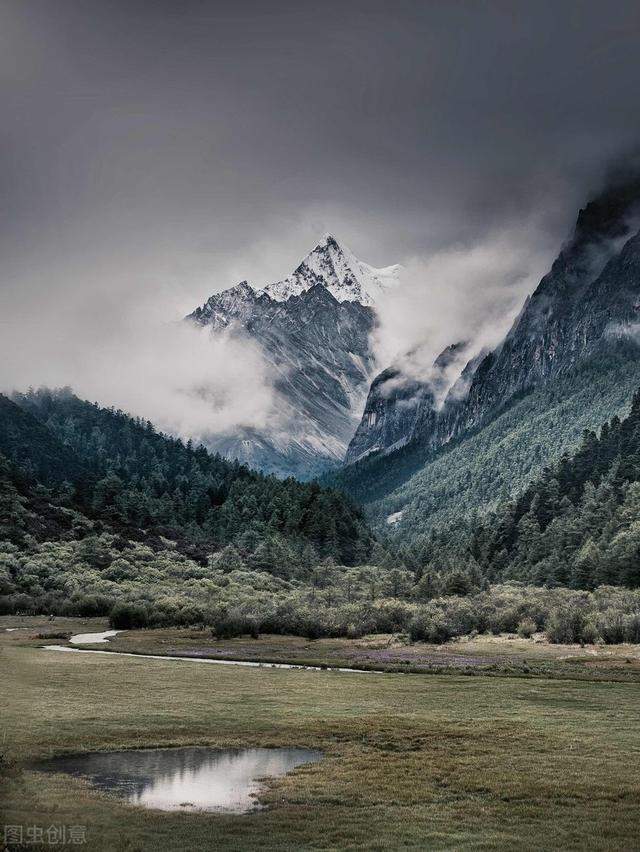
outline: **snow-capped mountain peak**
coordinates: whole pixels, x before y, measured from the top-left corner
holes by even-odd
[[[396,287],[399,283],[402,266],[397,264],[383,268],[375,268],[361,261],[331,233],[325,233],[317,245],[288,277],[258,290],[245,280],[234,286],[211,296],[204,305],[192,313],[189,318],[201,324],[210,324],[217,327],[226,327],[245,318],[253,312],[257,302],[268,300],[282,303],[294,296],[298,296],[318,286],[325,288],[338,302],[355,302],[368,307],[376,307],[381,294]]]
[[[361,262],[329,232],[287,278],[259,290],[244,282],[212,296],[186,319],[213,333],[237,334],[250,341],[261,350],[273,384],[274,408],[261,430],[237,427],[226,433],[206,436],[207,446],[229,456],[278,474],[312,477],[340,464],[361,416],[370,381],[377,367],[372,347],[371,333],[377,321],[374,307],[379,293],[397,282],[399,266],[378,270]]]
[[[362,262],[347,248],[339,243],[334,234],[326,233],[317,245],[304,259],[291,275],[280,281],[268,285],[259,292],[267,295],[276,301],[285,301],[319,284],[323,286],[340,302],[351,301],[370,306],[375,305],[381,292],[397,285],[400,271],[399,265],[378,269]]]

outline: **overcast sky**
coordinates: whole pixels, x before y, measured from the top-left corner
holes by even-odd
[[[0,0],[0,183],[0,246],[2,261],[0,320],[5,352],[0,383],[58,379],[50,363],[65,364],[59,344],[68,352],[69,337],[84,323],[88,347],[102,325],[126,346],[122,315],[172,319],[243,277],[259,285],[287,274],[325,230],[334,232],[361,258],[378,266],[398,262],[439,277],[433,258],[447,258],[447,289],[456,288],[451,256],[497,250],[507,241],[519,257],[512,270],[501,258],[489,292],[488,312],[502,310],[496,291],[518,279],[520,290],[530,287],[570,228],[576,211],[601,180],[607,165],[636,147],[640,138],[640,6],[636,0],[579,1],[333,0]],[[473,273],[464,262],[461,295],[473,288]],[[8,361],[6,348],[24,345],[28,335],[31,349]],[[477,288],[486,287],[486,265]]]

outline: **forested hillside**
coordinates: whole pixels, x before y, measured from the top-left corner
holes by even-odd
[[[593,588],[601,584],[615,583],[635,587],[640,586],[640,391],[634,397],[629,415],[622,421],[617,417],[604,424],[598,437],[593,431],[586,432],[579,450],[571,455],[565,455],[531,484],[518,499],[508,504],[475,528],[470,549],[485,575],[489,580],[516,579],[539,584],[566,585],[576,588]]]
[[[640,235],[637,217],[640,183],[636,173],[620,173],[577,214],[575,228],[500,344],[478,360],[471,359],[460,375],[468,380],[455,382],[440,405],[426,387],[419,395],[412,391],[417,407],[411,419],[399,415],[406,403],[402,395],[376,393],[374,384],[357,437],[357,454],[369,452],[373,455],[343,470],[333,481],[365,505],[373,522],[398,540],[418,543],[424,536],[496,508],[501,502],[517,495],[546,465],[555,463],[564,451],[573,452],[584,429],[595,429],[616,414],[623,415],[634,390],[640,383],[640,351],[637,332],[640,306]],[[394,377],[394,388],[401,387],[399,376]]]
[[[200,560],[232,543],[265,566],[274,560],[315,562],[328,556],[346,565],[366,560],[373,542],[360,510],[338,492],[309,484],[263,476],[190,444],[159,434],[151,424],[80,400],[68,391],[42,391],[0,399],[0,449],[10,464],[4,466],[4,491],[17,488],[33,511],[35,495],[40,494],[39,514],[79,513],[100,532],[103,528],[157,547],[164,538],[172,541],[184,552]],[[65,535],[78,538],[87,533],[83,524],[71,526]],[[8,538],[20,542],[22,534],[17,523]],[[32,523],[31,529],[46,528],[46,523]],[[45,496],[52,511],[44,512]]]
[[[392,455],[365,460],[347,469],[342,476],[332,477],[331,482],[366,504],[368,515],[379,530],[386,530],[396,541],[430,549],[429,533],[466,523],[476,514],[482,515],[517,495],[549,464],[558,460],[563,452],[572,452],[577,446],[585,429],[596,430],[614,415],[624,416],[628,411],[632,395],[640,384],[640,351],[634,341],[628,340],[604,347],[601,353],[582,362],[553,381],[535,388],[514,398],[489,422],[433,453],[418,444],[408,446]]]
[[[5,396],[0,393],[0,452],[22,470],[26,476],[48,485],[58,485],[66,480],[79,480],[85,472],[83,465],[73,452],[61,442],[53,432],[31,414],[21,408]]]
[[[565,456],[485,520],[449,514],[436,531],[392,547],[374,543],[358,509],[337,492],[263,476],[157,433],[151,425],[82,401],[67,392],[40,392],[1,402],[0,445],[22,463],[0,455],[0,611],[88,615],[109,614],[114,627],[208,623],[217,635],[269,632],[299,633],[311,637],[405,631],[415,639],[441,641],[476,630],[531,632],[543,628],[554,641],[638,641],[637,593],[619,593],[605,586],[640,586],[640,392],[635,396],[627,419],[612,418],[599,433],[586,432],[580,451]],[[50,455],[74,461],[77,480],[66,480]],[[528,419],[517,413],[520,424],[534,423],[535,395],[519,401],[530,406]],[[592,373],[575,392],[599,386]],[[448,453],[448,466],[455,475],[455,448]],[[592,596],[559,588],[598,589]],[[34,471],[47,472],[48,484],[35,478]],[[553,587],[536,593],[533,585]],[[512,463],[503,445],[506,467]]]

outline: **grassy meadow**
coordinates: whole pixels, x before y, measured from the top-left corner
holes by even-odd
[[[439,644],[410,642],[404,634],[377,634],[355,639],[337,637],[312,640],[297,636],[263,635],[258,640],[247,637],[225,639],[213,638],[210,631],[185,627],[179,628],[122,631],[106,645],[96,646],[102,649],[132,653],[234,660],[300,664],[314,666],[345,667],[388,672],[423,673],[462,673],[467,675],[542,677],[640,682],[640,645],[566,645],[549,643],[541,633],[526,640],[513,634],[496,636],[488,634],[461,638]]]
[[[62,653],[39,649],[37,635],[54,629],[44,620],[3,620],[3,627],[29,623],[28,631],[0,632],[0,670],[4,687],[1,740],[3,752],[0,810],[6,824],[80,824],[86,826],[87,850],[151,850],[258,849],[637,849],[640,833],[640,723],[637,686],[634,682],[476,674],[357,674],[210,666],[191,661],[168,661]],[[266,809],[242,816],[161,813],[125,805],[68,777],[38,774],[27,768],[32,759],[67,752],[189,744],[220,746],[306,746],[323,749],[326,758],[267,785],[261,799]],[[104,621],[56,620],[55,630],[81,632],[105,628]]]

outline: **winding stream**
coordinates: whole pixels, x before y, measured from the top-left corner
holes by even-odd
[[[179,656],[146,654],[118,651],[111,651],[56,645],[45,645],[43,650],[71,653],[93,654],[144,659],[163,660],[221,665],[229,665],[256,668],[268,668],[313,671],[326,671],[370,674],[375,673],[382,674],[382,671],[333,666],[314,666],[299,664],[294,664],[254,661],[243,661],[227,659],[217,659],[188,656]],[[120,631],[109,630],[101,633],[85,634],[78,634],[70,638],[70,643],[75,646],[85,644],[99,644],[108,643],[109,639]]]

